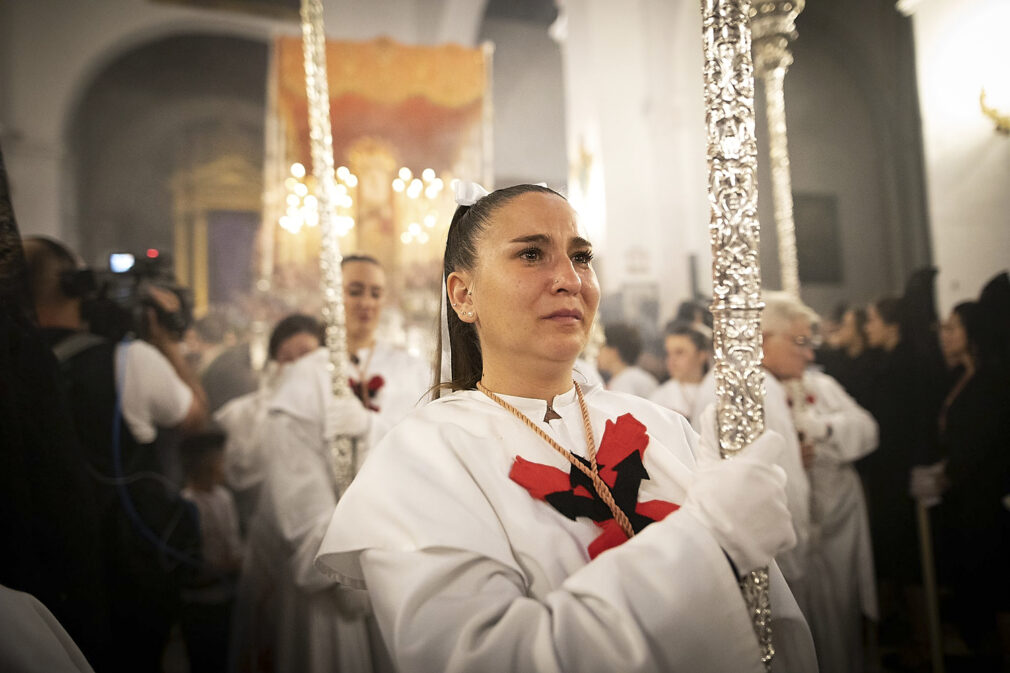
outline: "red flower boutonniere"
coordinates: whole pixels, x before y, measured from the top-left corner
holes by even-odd
[[[385,381],[380,375],[373,376],[364,384],[353,378],[349,378],[349,384],[351,389],[366,408],[378,412],[380,408],[374,404],[373,399],[384,385]]]

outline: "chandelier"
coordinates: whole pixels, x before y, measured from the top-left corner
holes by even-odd
[[[445,184],[432,168],[425,168],[419,177],[415,177],[409,168],[402,166],[392,184],[397,204],[398,218],[403,227],[400,239],[404,245],[424,245],[430,240],[434,229],[440,218],[441,196]]]
[[[318,199],[315,195],[316,183],[315,177],[307,174],[304,164],[297,162],[290,166],[289,174],[284,183],[286,192],[284,213],[279,219],[279,224],[284,230],[297,235],[304,227],[313,228],[319,225],[320,219]],[[337,214],[334,222],[338,236],[343,237],[353,228],[355,221],[351,213],[355,201],[358,178],[345,166],[340,166],[336,171],[336,180],[332,202],[335,204]]]

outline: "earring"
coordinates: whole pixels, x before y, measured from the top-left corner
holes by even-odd
[[[470,312],[464,312],[464,314],[468,317],[473,317],[474,313],[473,311],[468,311]]]

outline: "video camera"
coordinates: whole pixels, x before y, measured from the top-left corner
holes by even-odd
[[[137,256],[127,253],[114,253],[110,255],[108,268],[100,270],[86,269],[72,272],[72,278],[65,278],[63,283],[75,285],[75,295],[83,297],[82,316],[88,323],[90,331],[113,341],[119,341],[129,333],[144,339],[149,333],[148,309],[153,309],[158,323],[172,334],[179,341],[193,322],[191,290],[176,283],[167,257],[150,252],[145,256]],[[179,299],[179,309],[173,312],[166,311],[152,296],[148,288],[153,286],[171,292]]]

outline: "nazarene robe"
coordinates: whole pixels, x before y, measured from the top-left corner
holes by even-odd
[[[808,587],[810,597],[808,618],[823,673],[860,673],[863,669],[863,616],[873,621],[878,619],[877,599],[869,524],[862,484],[853,462],[877,449],[877,425],[872,416],[855,402],[834,378],[810,368],[803,376],[802,389],[807,398],[803,402],[807,410],[831,426],[830,436],[814,443],[814,455],[808,471],[811,493],[810,569]]]
[[[330,422],[326,409],[332,400],[330,375],[327,370],[328,352],[322,348],[288,366],[269,405],[270,413],[262,428],[263,455],[269,456],[257,510],[252,522],[236,611],[238,618],[232,653],[241,670],[259,670],[266,665],[277,671],[316,673],[338,671],[350,673],[391,670],[385,650],[375,628],[367,598],[359,592],[346,591],[312,565],[338,497],[329,451],[331,439],[341,431]],[[424,396],[431,377],[426,366],[403,351],[378,342],[369,361],[368,379],[378,377],[368,398],[372,410],[367,433],[356,440],[357,468],[365,463],[369,449]]]
[[[642,399],[589,386],[585,396],[603,478],[639,533],[628,541],[608,511],[583,484],[584,475],[517,418],[478,391],[457,391],[414,412],[383,439],[338,505],[316,563],[346,586],[366,589],[399,670],[490,673],[638,671],[762,671],[757,640],[731,564],[708,528],[688,511],[679,510],[691,481],[700,442],[683,417]],[[777,654],[773,671],[817,671],[809,629],[774,563],[771,569],[771,598]],[[552,400],[559,417],[545,422],[546,401],[502,396],[577,457],[588,454],[582,417],[574,389]]]

